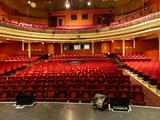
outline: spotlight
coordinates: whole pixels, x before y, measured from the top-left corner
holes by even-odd
[[[70,8],[70,4],[68,0],[67,0],[65,4],[65,6],[67,9]]]

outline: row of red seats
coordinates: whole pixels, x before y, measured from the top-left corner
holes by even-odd
[[[150,14],[153,8],[149,7],[148,7],[144,9],[143,9],[133,12],[123,15],[124,16],[119,16],[117,20],[116,21],[111,23],[111,25],[116,25],[122,23],[127,22],[134,19],[141,17],[144,17],[142,16]]]
[[[68,89],[66,88],[76,87],[74,88],[78,87],[76,88],[82,87],[87,88],[104,86],[104,84],[107,89],[111,84],[112,88],[114,85],[114,87],[125,86],[130,85],[130,81],[128,80],[122,80],[116,79],[118,80],[109,79],[111,80],[106,80],[96,81],[95,83],[95,80],[81,81],[82,80],[75,81],[69,80],[65,81],[61,80],[54,81],[54,80],[47,81],[43,80],[44,81],[40,80],[42,81],[34,80],[35,81],[31,80],[23,80],[19,81],[21,80],[7,81],[0,81],[0,87],[5,89],[6,88],[10,87],[14,87],[14,85],[23,86],[23,85],[28,86],[32,86],[32,87],[36,86],[37,83],[39,86],[43,86],[44,88],[42,89],[45,89],[45,87],[53,85],[56,88],[60,88],[60,87]]]
[[[63,26],[56,26],[55,31],[55,33],[72,33],[70,32],[74,33],[78,33],[77,32],[79,33],[88,32],[95,32],[100,30],[103,26],[101,25],[88,25],[74,26],[76,25],[72,26],[68,26],[67,25]]]
[[[15,27],[22,28],[32,29],[39,30],[44,29],[48,29],[47,25],[37,24],[28,23],[20,22],[12,20],[8,20],[2,19],[1,21],[0,19],[0,24],[2,24],[3,26],[3,24],[7,25],[11,25]]]
[[[98,59],[96,58],[73,58],[67,59],[69,58],[65,59],[59,59],[55,58],[54,60],[53,58],[51,59],[45,60],[45,62],[51,62],[49,61],[53,62],[51,61],[56,62],[66,62],[79,61],[84,62],[97,61],[101,61],[107,59],[105,58]]]
[[[17,95],[21,93],[28,95],[34,94],[35,97],[37,101],[66,101],[68,100],[74,102],[78,102],[79,100],[82,102],[91,102],[91,99],[95,93],[101,93],[107,95],[110,99],[113,97],[120,97],[128,99],[132,99],[131,100],[133,104],[144,105],[144,102],[143,93],[141,90],[141,86],[134,85],[131,87],[131,91],[130,92],[130,87],[126,87],[124,90],[124,87],[120,87],[123,89],[118,90],[120,91],[114,90],[111,86],[109,87],[113,89],[105,90],[96,88],[88,89],[80,89],[82,90],[76,89],[67,89],[69,90],[64,89],[60,89],[50,88],[49,85],[47,90],[46,88],[46,90],[42,88],[40,89],[31,88],[31,87],[27,89],[26,87],[24,90],[20,89],[14,90],[16,89],[8,90],[1,90],[0,95],[0,100],[2,101],[11,100],[15,100]],[[51,87],[53,87],[52,85]]]
[[[46,74],[44,73],[42,77],[41,75],[43,74],[38,74],[36,75],[32,74],[26,75],[24,74],[20,75],[22,74],[14,75],[14,74],[8,77],[0,77],[0,81],[2,81],[2,80],[10,82],[11,80],[15,81],[13,80],[36,80],[38,79],[39,81],[43,80],[47,81],[46,80],[50,81],[50,80],[54,81],[59,80],[67,81],[68,80],[74,80],[72,81],[80,80],[84,81],[85,80],[95,80],[99,81],[104,80],[111,80],[109,79],[118,80],[120,79],[125,80],[129,80],[129,76],[125,76],[120,72],[115,72],[115,74],[113,73],[108,73],[104,74],[106,73],[101,74],[97,73],[89,74],[90,73],[86,74],[81,73],[83,74],[76,73],[78,74],[72,73],[74,74],[66,74],[68,73],[64,74],[63,73],[61,74],[56,74],[58,73],[52,74]]]
[[[27,66],[27,64],[34,62],[38,60],[39,56],[33,56],[30,58],[29,58],[26,56],[13,56],[6,58],[2,60],[0,60],[0,75],[5,75],[3,74],[7,73],[7,75],[11,72],[13,72],[17,70],[18,69],[19,69],[23,68]]]
[[[40,56],[33,56],[30,58],[27,56],[25,56],[21,55],[23,56],[20,55],[18,56],[14,56],[8,57],[2,60],[0,60],[0,62],[34,62],[38,60]]]
[[[148,61],[152,60],[148,57],[140,53],[141,54],[133,53],[131,54],[126,54],[125,56],[121,55],[117,55],[117,57],[118,57],[120,61]]]
[[[56,29],[59,30],[71,30],[75,29],[73,30],[77,29],[75,30],[82,29],[87,29],[100,28],[103,26],[101,25],[71,25],[73,26],[66,25],[62,25],[64,26],[56,26]]]
[[[119,70],[118,70],[114,64],[109,62],[109,64],[107,61],[103,61],[99,62],[99,61],[97,62],[88,62],[81,64],[77,64],[73,65],[61,62],[50,62],[38,64],[31,67],[29,67],[24,70],[20,72],[15,73],[18,74],[47,74],[51,73],[52,74],[69,74],[73,76],[75,74],[76,74],[80,75],[81,73],[84,74],[95,74],[93,73],[102,74],[104,73],[105,74],[114,72],[119,73],[123,71]]]
[[[64,53],[66,55],[80,55],[80,54],[84,55],[84,58],[87,54],[91,54],[91,50],[87,49],[83,49],[79,50],[65,50]],[[90,47],[89,46],[89,48],[90,48]]]
[[[93,28],[95,29],[92,28],[90,29],[83,29],[73,30],[75,29],[69,30],[55,30],[53,31],[57,34],[65,34],[70,33],[74,34],[75,32],[75,34],[80,33],[91,33],[100,31],[100,28]]]
[[[1,62],[0,63],[0,76],[3,75],[8,72],[14,71],[18,69],[20,69],[26,66],[28,64],[24,62],[3,62],[5,63]]]
[[[52,58],[98,58],[96,57],[100,58],[104,58],[105,57],[104,54],[64,54],[60,55],[53,55],[49,57]]]
[[[34,31],[44,31],[48,29],[48,26],[47,25],[37,24],[27,23],[15,21],[13,20],[8,20],[2,19],[1,18],[0,23],[2,26],[6,26],[10,27],[15,28]],[[70,26],[64,25],[66,26],[56,26],[54,32],[57,33],[66,33],[70,32],[68,33],[73,32],[96,32],[96,31],[101,29],[102,27],[102,25],[84,25],[78,26],[80,25],[74,26]]]
[[[133,62],[125,62],[126,65],[134,69],[135,70],[136,70],[144,74],[144,75],[148,75],[152,78],[150,79],[156,79],[160,80],[159,76],[160,74],[160,69],[159,71],[160,66],[160,62],[150,62],[152,61],[148,62],[150,61],[146,62],[148,61],[144,62],[146,61],[140,62],[135,62],[137,61]]]
[[[84,61],[82,62],[86,61],[90,62],[88,61],[97,61],[108,60],[108,58],[105,58],[104,55],[99,54],[101,55],[99,55],[98,53],[97,55],[93,55],[95,56],[91,55],[82,56],[76,55],[68,55],[54,56],[50,56],[46,61],[46,62],[49,61],[53,61],[57,62],[55,61],[59,62],[63,61],[67,62],[72,61],[82,61],[80,62]]]
[[[140,61],[142,62],[125,62],[125,63],[129,69],[131,69],[134,73],[138,74],[139,77],[143,77],[145,81],[148,81],[150,85],[156,85],[160,83],[160,68],[159,70],[160,66],[160,62],[142,61],[144,62]]]

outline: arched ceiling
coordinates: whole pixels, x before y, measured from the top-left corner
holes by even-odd
[[[144,1],[149,1],[147,0],[69,0],[71,4],[71,8],[69,9],[109,9],[113,10],[115,14],[120,14],[130,12],[136,10],[140,8],[142,8]],[[66,0],[29,0],[36,3],[36,8],[33,8],[26,4],[28,0],[0,0],[1,3],[7,6],[13,10],[14,10],[22,14],[28,14],[29,16],[40,17],[45,17],[48,12],[53,11],[61,10],[65,10],[65,9],[64,5]],[[87,1],[91,1],[91,5],[89,8],[87,5]]]

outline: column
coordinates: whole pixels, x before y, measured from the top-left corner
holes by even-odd
[[[122,55],[125,56],[125,40],[122,40]]]
[[[22,41],[22,51],[24,51],[24,41]]]
[[[63,43],[60,43],[61,47],[61,54],[63,54]]]
[[[134,37],[133,42],[133,48],[136,48],[135,39]]]
[[[32,43],[28,42],[28,56],[30,59],[31,55],[31,44]]]
[[[159,45],[158,43],[159,48],[158,46],[159,50],[158,49],[159,53],[158,51],[159,58],[159,62],[160,60],[160,33],[158,38],[159,40],[158,39],[159,43],[158,41]]]
[[[92,42],[92,53],[93,55],[95,51],[94,50],[94,42]]]

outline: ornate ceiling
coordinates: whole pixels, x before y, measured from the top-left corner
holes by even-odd
[[[70,4],[71,4],[71,8],[69,9],[112,9],[115,13],[116,14],[122,14],[122,12],[124,13],[136,10],[137,9],[142,8],[144,1],[148,1],[146,0],[69,0]],[[66,9],[64,5],[66,0],[30,0],[31,2],[35,2],[36,4],[36,8],[33,8],[27,4],[28,0],[0,0],[1,3],[7,6],[13,10],[14,10],[22,14],[27,14],[31,16],[42,17],[44,17],[49,11],[64,10]],[[91,1],[91,6],[87,6],[87,2],[90,1]]]

